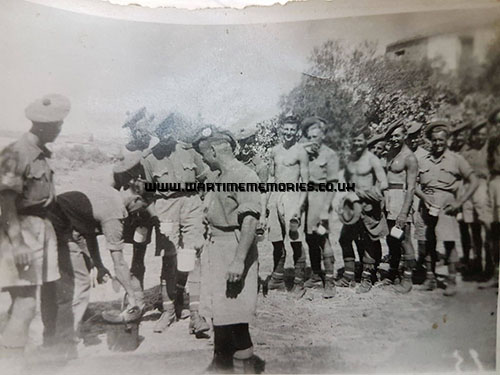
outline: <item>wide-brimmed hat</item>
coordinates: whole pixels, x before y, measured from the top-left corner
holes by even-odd
[[[339,204],[337,211],[340,220],[343,224],[347,225],[351,225],[359,221],[362,213],[362,206],[359,200],[359,197],[354,193],[349,193],[342,198]]]

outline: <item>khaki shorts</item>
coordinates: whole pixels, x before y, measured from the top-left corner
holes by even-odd
[[[489,188],[490,202],[492,206],[492,216],[493,222],[500,222],[500,174],[492,177],[489,183]]]
[[[477,222],[478,221],[485,224],[490,225],[493,220],[493,212],[492,203],[490,199],[491,197],[489,190],[488,181],[482,178],[478,178],[479,183],[478,187],[472,196],[470,200],[464,203],[462,210],[464,219],[464,222],[469,223]]]
[[[289,237],[290,221],[294,211],[296,211],[299,200],[300,192],[273,192],[270,197],[269,202],[269,215],[267,223],[269,230],[268,240],[272,242],[283,241]],[[292,240],[295,242],[301,242],[304,238],[304,221],[302,216],[301,220],[301,224],[298,230],[298,238]]]
[[[200,249],[204,243],[204,237],[205,227],[203,221],[204,217],[202,201],[198,195],[191,195],[173,198],[163,199],[155,201],[155,207],[160,223],[160,231],[179,249]]]
[[[35,286],[42,285],[42,283],[54,281],[60,278],[58,263],[57,240],[54,229],[51,223],[48,219],[35,216],[21,216],[19,217],[22,234],[25,243],[32,251],[32,261],[30,265],[24,269],[17,268],[14,258],[14,249],[6,233],[6,228],[0,228],[0,244],[1,248],[0,257],[0,289],[4,288],[20,286]]]

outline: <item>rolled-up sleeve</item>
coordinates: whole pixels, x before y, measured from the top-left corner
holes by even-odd
[[[101,228],[106,240],[107,246],[110,251],[119,251],[123,250],[124,245],[123,234],[123,224],[122,220],[118,219],[111,219],[101,223]]]
[[[248,215],[253,216],[258,219],[260,215],[260,211],[261,207],[260,204],[261,196],[260,192],[238,191],[235,197],[237,202],[236,213],[237,219],[239,224],[241,224],[244,217]],[[242,178],[243,182],[248,183],[259,183],[259,179],[253,170],[251,174]]]

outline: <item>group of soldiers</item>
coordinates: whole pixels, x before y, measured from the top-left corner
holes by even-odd
[[[113,282],[122,285],[127,295],[122,311],[103,311],[102,318],[109,323],[125,323],[139,320],[146,311],[144,296],[145,254],[155,235],[155,254],[163,262],[160,276],[161,314],[153,330],[161,334],[179,319],[190,319],[189,332],[199,338],[207,337],[212,325],[214,337],[214,370],[230,369],[236,372],[256,372],[260,359],[254,355],[249,326],[255,317],[259,279],[257,246],[266,230],[273,249],[273,271],[263,285],[269,290],[285,290],[285,269],[293,263],[294,274],[291,294],[301,299],[308,287],[322,286],[324,298],[335,298],[336,288],[356,286],[354,242],[362,268],[357,293],[368,293],[376,280],[377,269],[382,260],[382,238],[387,240],[390,267],[385,282],[402,294],[412,290],[412,272],[419,267],[426,270],[425,290],[436,289],[437,242],[443,241],[449,277],[444,295],[455,295],[458,259],[456,241],[461,237],[465,274],[481,273],[486,280],[498,269],[500,173],[500,139],[499,110],[477,125],[462,124],[453,128],[444,120],[425,124],[397,121],[383,134],[372,138],[367,128],[353,131],[351,152],[344,169],[344,180],[355,185],[355,191],[344,194],[336,210],[343,225],[338,238],[344,260],[344,273],[336,279],[331,224],[335,191],[258,192],[246,191],[145,191],[145,183],[172,183],[185,184],[199,182],[253,183],[266,182],[305,183],[315,187],[341,180],[339,155],[324,143],[328,125],[324,118],[285,116],[280,121],[280,142],[270,150],[269,160],[251,150],[256,134],[236,134],[208,125],[194,134],[183,138],[183,127],[167,118],[150,131],[151,119],[143,109],[130,118],[123,126],[130,129],[131,138],[113,167],[113,186],[90,186],[56,195],[46,144],[55,140],[71,107],[68,99],[60,95],[47,95],[26,107],[26,116],[33,126],[21,139],[6,147],[0,155],[0,191],[1,217],[0,246],[0,288],[12,296],[8,320],[0,337],[0,348],[11,353],[22,352],[27,343],[29,327],[35,313],[37,289],[41,285],[41,310],[44,327],[44,346],[68,358],[75,357],[80,325],[89,303],[92,271],[100,284],[112,278],[101,258],[97,236],[103,234],[114,265]],[[124,243],[132,244],[133,254],[130,269],[123,255]],[[309,262],[312,273],[307,279],[306,267]],[[484,248],[485,270],[480,270]],[[414,237],[419,250],[415,256]]]

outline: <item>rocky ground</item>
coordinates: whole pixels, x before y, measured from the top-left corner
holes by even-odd
[[[449,298],[442,295],[442,288],[430,293],[414,289],[409,295],[397,295],[388,288],[375,286],[370,293],[359,295],[352,289],[338,288],[336,297],[329,300],[321,299],[321,289],[311,289],[298,301],[289,292],[271,292],[267,296],[259,295],[257,323],[251,328],[256,354],[266,361],[266,373],[370,373],[491,370],[495,369],[497,306],[497,289],[479,289],[477,283],[466,283],[459,280],[457,296]],[[11,370],[5,373],[115,374],[202,373],[210,363],[213,347],[212,339],[197,339],[188,333],[188,320],[179,321],[163,334],[152,333],[154,322],[159,316],[158,310],[150,310],[139,326],[140,346],[133,352],[116,352],[109,349],[108,342],[115,330],[101,321],[100,312],[120,304],[122,292],[115,292],[110,283],[92,289],[91,303],[82,331],[84,340],[79,346],[79,358],[65,363],[47,363],[32,359],[26,363],[6,360],[0,369]],[[109,165],[91,170],[82,170],[58,177],[59,191],[75,189],[85,183],[102,183],[109,180]],[[145,284],[150,302],[156,298],[160,262],[150,250],[146,256],[147,267]],[[262,242],[260,248],[260,274],[263,279],[270,273],[272,265],[272,251],[268,242]],[[41,341],[42,324],[38,315],[32,325],[29,352],[33,353]],[[4,292],[0,297],[0,322],[4,322],[10,300]],[[102,241],[103,257],[112,270],[110,258]],[[437,272],[446,275],[446,269],[442,265]],[[131,247],[126,247],[126,254],[130,261]],[[333,239],[337,258],[341,259],[339,251]],[[332,231],[337,234],[338,222]]]

